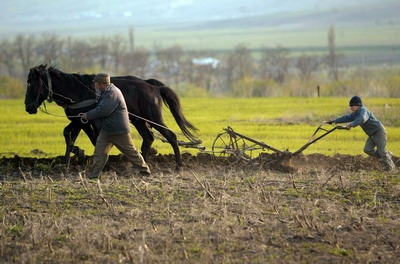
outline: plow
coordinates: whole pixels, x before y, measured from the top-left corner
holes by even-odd
[[[317,127],[314,132],[306,143],[294,152],[291,152],[287,150],[280,150],[264,142],[254,139],[236,131],[230,126],[222,129],[225,131],[217,135],[214,141],[210,152],[216,157],[222,157],[227,158],[230,163],[236,163],[240,161],[250,162],[259,157],[260,154],[266,151],[271,151],[275,153],[286,157],[295,156],[301,153],[311,145],[328,135],[336,130],[341,130],[348,129],[344,126],[334,126],[333,128],[327,129],[322,126],[326,123],[323,123]],[[180,141],[178,143],[179,146],[187,148],[194,148],[204,152],[207,152],[206,147],[199,145],[203,142],[200,140],[189,142]]]

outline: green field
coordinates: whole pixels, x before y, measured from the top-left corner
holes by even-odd
[[[295,151],[304,145],[321,122],[328,119],[347,113],[348,98],[259,98],[245,99],[209,98],[196,99],[182,98],[182,104],[183,110],[188,120],[198,127],[198,137],[203,141],[202,145],[210,152],[215,138],[225,127],[230,126],[236,131],[281,150]],[[63,130],[69,121],[63,115],[63,109],[54,104],[47,104],[47,110],[51,115],[40,112],[33,116],[25,112],[23,100],[2,100],[1,106],[0,145],[0,156],[10,156],[16,155],[34,157],[49,157],[63,155],[65,150]],[[331,156],[336,153],[360,155],[367,137],[359,127],[350,131],[344,130],[336,131],[307,148],[303,154],[319,153]],[[400,98],[365,98],[365,103],[385,125],[388,132],[388,149],[398,156],[400,147]],[[164,108],[164,116],[167,126],[177,133],[179,140],[186,141],[168,110]],[[92,155],[94,149],[86,136],[82,133],[75,144],[85,149],[87,155]],[[153,145],[162,154],[172,153],[171,147],[157,138]],[[136,146],[140,147],[141,139],[132,126],[132,133]],[[199,153],[197,149],[182,148],[182,152]],[[113,149],[112,154],[117,154],[119,150]],[[327,125],[328,130],[333,126]]]
[[[118,157],[112,156],[100,180],[93,181],[86,178],[90,163],[81,163],[66,167],[60,164],[60,159],[34,155],[31,151],[47,153],[48,157],[62,155],[65,149],[61,131],[67,123],[66,118],[43,114],[31,115],[25,113],[23,100],[3,100],[1,104],[1,155],[19,154],[25,157],[2,158],[0,174],[1,263],[289,263],[399,263],[400,211],[400,179],[398,170],[391,172],[381,170],[377,159],[360,156],[366,137],[359,127],[350,131],[338,130],[309,147],[305,152],[326,154],[341,153],[349,155],[326,156],[318,154],[292,156],[288,161],[286,155],[267,155],[252,164],[228,163],[226,159],[217,159],[209,155],[184,155],[185,165],[181,171],[174,171],[174,160],[168,156],[150,157],[152,177],[139,177],[124,169],[125,163]],[[200,129],[199,135],[208,151],[216,135],[229,125],[239,132],[268,143],[277,148],[295,150],[304,144],[321,121],[345,113],[347,109],[348,98],[184,99],[182,103],[185,114]],[[400,98],[365,98],[364,102],[386,126],[389,133],[388,147],[396,154],[394,161],[399,165],[400,129],[399,118]],[[80,136],[78,144],[86,149],[89,155],[93,152],[86,136]],[[161,152],[172,153],[168,145],[158,140],[155,145]],[[51,103],[47,108],[53,115],[62,115],[62,109]],[[166,111],[166,122],[174,130],[178,129]],[[134,133],[135,143],[140,144],[139,138]]]
[[[176,45],[180,45],[188,50],[230,51],[240,44],[244,44],[250,49],[273,48],[279,45],[291,49],[295,52],[307,48],[307,53],[318,52],[318,48],[323,48],[324,53],[328,53],[328,32],[329,28],[303,29],[288,28],[288,29],[262,27],[249,29],[237,28],[210,29],[200,30],[159,30],[137,29],[136,34],[138,46],[151,47],[156,43],[165,47]],[[340,52],[344,47],[355,47],[360,50],[375,46],[383,47],[387,46],[393,48],[392,52],[398,52],[397,48],[399,39],[397,34],[393,34],[398,30],[398,26],[391,26],[373,25],[375,26],[341,27],[336,27],[336,37],[337,48]]]

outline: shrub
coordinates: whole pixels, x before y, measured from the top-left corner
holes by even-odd
[[[7,76],[1,76],[0,79],[0,98],[3,99],[12,99],[21,98],[24,96],[25,92],[25,88],[21,80]]]

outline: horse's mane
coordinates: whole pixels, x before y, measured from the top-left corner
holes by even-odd
[[[74,101],[79,101],[88,99],[96,96],[94,86],[92,83],[95,74],[66,73],[62,71],[53,65],[42,64],[35,67],[30,70],[38,72],[42,79],[48,82],[46,74],[50,74],[52,81],[53,90],[56,94],[61,92],[56,89],[60,89],[64,91],[63,93],[66,97],[71,98],[75,98]]]
[[[66,73],[62,71],[54,66],[50,66],[48,69],[49,72],[54,74],[60,81],[66,84],[71,87],[79,87],[83,86],[88,87],[92,87],[91,84],[94,77],[94,74],[90,74],[70,73]]]

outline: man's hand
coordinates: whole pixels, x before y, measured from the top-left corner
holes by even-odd
[[[83,119],[87,120],[87,116],[86,113],[79,113],[81,114],[77,115]]]
[[[327,120],[329,121],[324,121],[324,123],[329,124],[333,124],[334,122],[334,120]]]
[[[351,123],[348,124],[344,127],[348,130],[350,130],[352,128]]]

